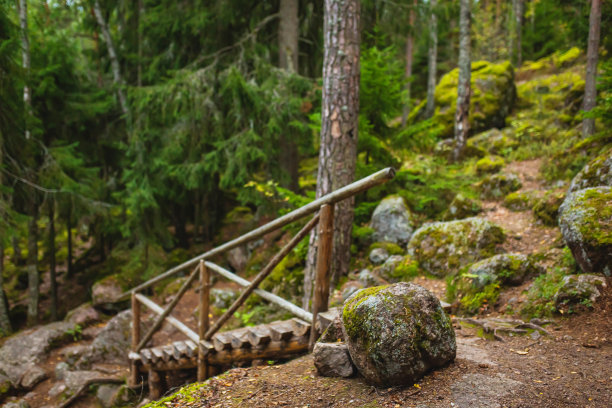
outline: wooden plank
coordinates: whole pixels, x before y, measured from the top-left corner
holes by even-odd
[[[312,322],[312,314],[308,312],[280,297],[271,293],[258,288],[252,291],[264,299],[290,312],[294,315],[308,322]],[[250,284],[249,280],[244,279],[233,273],[211,262],[205,262],[205,265],[210,269],[226,278],[235,282],[244,287],[248,287]]]
[[[248,339],[252,346],[253,347],[261,347],[267,344],[271,341],[271,333],[269,328],[265,325],[260,325],[258,326],[250,327],[248,331]]]
[[[311,320],[314,326],[310,333],[310,347],[313,347],[320,334],[314,322],[316,322],[318,313],[327,311],[328,307],[330,284],[330,270],[332,254],[333,240],[334,206],[326,204],[321,207],[320,213],[321,217],[319,224],[317,258],[313,305],[313,320]]]
[[[152,354],[149,349],[143,349],[139,352],[142,358],[143,364],[151,364],[153,358]]]
[[[134,361],[142,362],[142,358],[140,354],[132,351],[131,350],[128,354],[128,356],[129,360]]]
[[[217,333],[212,339],[214,348],[219,352],[224,350],[228,350],[232,348],[231,341],[231,336],[228,335],[226,331],[222,333]]]
[[[159,361],[159,360],[163,360],[164,353],[162,351],[160,347],[154,347],[150,349],[150,350],[153,356],[152,362],[155,363]]]
[[[198,335],[184,324],[178,320],[171,316],[166,316],[165,320],[176,328],[182,333],[186,335],[191,341],[195,342],[199,341]],[[146,297],[140,294],[135,294],[135,296],[138,300],[140,302],[152,311],[157,314],[162,314],[163,310],[160,306]]]
[[[241,348],[250,347],[251,345],[248,339],[248,329],[244,328],[245,329],[239,329],[226,332],[227,334],[231,336],[231,342],[232,348],[236,349]]]
[[[172,359],[174,359],[174,348],[171,344],[169,345],[165,345],[161,347],[163,354],[163,360],[165,361],[169,361]]]
[[[175,354],[177,360],[186,356],[188,356],[188,349],[186,344],[182,341],[178,341],[173,343],[173,346],[175,350]]]
[[[140,331],[141,327],[140,320],[140,304],[136,298],[134,293],[132,294],[131,301],[132,312],[131,345],[131,353],[137,351],[137,348],[140,341]],[[130,376],[128,382],[130,386],[135,387],[138,383],[139,378],[138,374],[139,374],[135,359],[131,359],[130,368]],[[136,352],[135,354],[139,356]]]
[[[310,333],[311,326],[312,325],[308,323],[301,320],[297,318],[291,318],[290,321],[294,328],[293,331],[294,335],[299,337],[304,336]]]
[[[199,343],[205,355],[207,355],[210,353],[215,351],[214,345],[210,342],[209,341],[201,340]]]
[[[317,214],[280,250],[260,272],[232,304],[228,309],[213,325],[206,333],[204,337],[207,341],[217,332],[238,309],[260,284],[274,269],[310,232],[315,226],[319,219],[319,215]]]
[[[276,342],[281,341],[287,341],[293,337],[293,332],[294,328],[292,324],[288,321],[277,321],[269,324],[269,328],[271,335],[272,340]]]
[[[170,276],[182,270],[195,265],[201,260],[209,259],[216,255],[230,250],[250,241],[257,239],[273,231],[315,212],[324,204],[333,204],[355,195],[370,188],[383,183],[391,179],[395,176],[395,170],[389,167],[339,189],[311,202],[306,205],[272,221],[235,239],[210,250],[181,264],[159,275],[121,295],[120,300],[128,297],[130,293],[139,291],[165,279]]]
[[[160,327],[164,320],[167,320],[167,318],[171,312],[195,279],[199,276],[197,267],[183,284],[176,295],[173,299],[168,306],[159,313],[157,318],[152,326],[145,335],[139,343],[135,350],[136,351],[144,347],[147,342],[151,339],[154,334]]]
[[[188,352],[188,356],[191,358],[197,356],[198,350],[198,348],[197,343],[190,340],[186,340],[185,343],[187,346]]]
[[[203,261],[201,259],[199,264],[200,280],[199,307],[198,332],[199,341],[198,358],[197,380],[202,381],[207,378],[208,368],[206,357],[209,352],[208,346],[202,343],[209,328],[209,323],[210,281],[210,274]]]

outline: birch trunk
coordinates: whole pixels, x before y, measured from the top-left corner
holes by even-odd
[[[438,43],[437,22],[437,17],[435,13],[435,9],[437,5],[437,0],[430,0],[430,17],[429,38],[428,61],[427,101],[425,113],[425,117],[428,118],[433,115],[435,108],[435,103],[434,96],[436,83],[437,69],[437,47]]]
[[[30,59],[30,47],[28,33],[28,23],[27,18],[28,14],[27,7],[27,0],[19,0],[19,15],[21,34],[22,56],[22,66],[24,71],[25,79],[23,91],[24,110],[26,114],[25,129],[25,138],[29,139],[31,134],[29,127],[30,117],[32,113],[31,106],[31,91],[29,86],[31,62]]]
[[[321,132],[316,196],[320,197],[350,183],[354,180],[358,134],[359,87],[360,71],[360,4],[358,0],[325,0],[324,29],[324,51],[322,105],[322,127]],[[333,286],[340,276],[348,273],[350,257],[350,245],[353,217],[354,197],[336,204],[334,227],[334,236],[331,279]],[[317,247],[316,232],[310,236],[310,244],[305,273],[303,306],[307,311],[310,307]]]
[[[596,81],[599,43],[601,18],[601,0],[592,0],[590,13],[588,46],[587,53],[587,62],[585,84],[585,91],[583,105],[583,110],[587,112],[592,110],[596,105],[596,99],[597,95],[596,88]],[[595,130],[595,125],[594,118],[585,118],[583,121],[582,133],[585,138],[593,134]]]
[[[470,84],[471,76],[470,45],[470,0],[460,0],[460,19],[459,23],[460,33],[460,41],[458,65],[459,70],[457,99],[454,128],[455,142],[456,142],[453,154],[454,161],[460,160],[466,145],[467,137],[469,130],[469,113],[471,88]]]
[[[116,50],[110,34],[110,32],[103,15],[100,5],[99,0],[95,0],[94,5],[94,13],[99,26],[106,43],[113,75],[113,82],[117,89],[117,93],[121,109],[124,116],[129,119],[130,113],[123,87],[124,83],[121,73],[120,66]]]
[[[402,128],[406,125],[407,118],[410,112],[411,82],[413,63],[414,34],[415,15],[417,4],[417,0],[414,0],[412,7],[409,12],[409,32],[407,36],[405,53],[406,65],[405,69],[406,87],[406,103],[402,118]]]

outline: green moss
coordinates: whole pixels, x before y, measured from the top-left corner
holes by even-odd
[[[411,257],[407,255],[398,266],[392,271],[388,274],[391,280],[394,282],[408,281],[415,277],[420,275],[421,273],[418,262]]]
[[[448,207],[447,211],[442,215],[442,219],[445,220],[461,219],[473,216],[478,214],[483,210],[479,202],[463,195],[464,194],[458,193]]]
[[[495,173],[502,169],[504,165],[504,159],[498,156],[491,155],[482,158],[476,162],[476,166],[477,172],[479,174],[491,173]]]
[[[403,255],[405,251],[398,245],[394,243],[386,242],[376,242],[369,246],[368,252],[370,252],[374,249],[381,248],[385,250],[386,250],[389,255]]]
[[[349,337],[356,337],[360,331],[363,325],[364,316],[355,312],[358,306],[362,303],[369,297],[376,294],[389,286],[390,285],[384,285],[382,286],[373,287],[360,290],[346,301],[342,313],[342,317],[345,329]]]
[[[577,47],[573,47],[563,53],[557,52],[552,56],[553,62],[557,68],[568,66],[572,64],[579,58],[581,54],[581,50]]]
[[[498,199],[512,192],[519,190],[523,185],[516,175],[512,174],[495,174],[486,177],[474,186],[481,192],[482,197],[488,199]]]
[[[353,240],[358,246],[362,248],[368,246],[372,242],[373,238],[374,231],[372,228],[365,226],[354,225],[352,231],[352,236]]]
[[[461,298],[460,302],[462,309],[471,314],[478,312],[483,305],[494,305],[499,297],[500,289],[500,285],[496,283],[492,283],[486,286],[485,286],[483,290],[479,292],[473,294],[469,294]]]
[[[513,192],[507,195],[504,199],[503,206],[513,211],[524,211],[532,207],[535,196],[533,191],[520,191],[516,192]]]
[[[548,226],[557,226],[557,220],[559,209],[565,198],[565,192],[547,192],[544,196],[536,201],[533,207],[534,216]]]

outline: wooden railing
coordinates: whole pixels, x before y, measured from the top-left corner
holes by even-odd
[[[253,292],[264,299],[290,312],[301,319],[311,324],[310,339],[311,346],[320,334],[316,327],[317,315],[328,310],[328,304],[330,279],[329,272],[331,260],[333,236],[334,204],[393,178],[395,173],[392,168],[387,168],[322,197],[237,238],[210,250],[171,269],[123,294],[120,298],[125,299],[131,296],[133,316],[132,327],[132,353],[138,353],[151,339],[164,321],[173,326],[196,345],[198,356],[198,381],[208,378],[209,370],[207,356],[212,349],[211,339]],[[274,269],[310,232],[318,223],[319,229],[315,284],[311,313],[276,295],[258,288],[261,283]],[[251,282],[208,260],[213,257],[248,242],[316,212],[313,217],[269,262]],[[211,282],[211,271],[216,273],[246,288],[221,317],[209,327],[209,297]],[[173,299],[164,309],[139,292],[189,267],[194,268]],[[196,279],[199,279],[199,316],[197,333],[169,314]],[[141,304],[158,316],[144,336],[141,336]],[[138,369],[132,362],[130,382],[133,386],[138,383]]]

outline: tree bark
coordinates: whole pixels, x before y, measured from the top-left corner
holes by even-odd
[[[25,130],[25,138],[29,140],[31,132],[29,128],[30,116],[32,114],[31,105],[31,91],[29,85],[30,76],[29,75],[31,66],[30,55],[30,47],[28,33],[28,23],[27,18],[28,14],[27,7],[27,0],[19,0],[19,16],[21,32],[22,58],[22,66],[24,70],[25,80],[23,90],[24,111],[26,115]]]
[[[72,214],[72,210],[69,206],[66,223],[67,233],[67,272],[66,277],[70,279],[73,275],[73,271],[72,246],[72,218],[71,220]]]
[[[49,228],[48,235],[48,251],[49,257],[50,279],[50,289],[51,307],[50,305],[51,318],[54,322],[58,318],[57,307],[57,291],[56,268],[55,229],[55,202],[53,198],[50,198],[48,205]]]
[[[298,0],[281,0],[279,11],[278,43],[279,51],[279,67],[291,72],[298,72],[298,44],[299,30],[298,7]],[[281,134],[280,138],[279,161],[281,167],[286,173],[289,180],[283,185],[296,193],[299,189],[299,151],[294,137],[289,134]]]
[[[3,287],[4,260],[4,246],[0,241],[0,336],[6,336],[12,332],[12,328],[9,316],[9,312],[8,301],[5,293]]]
[[[27,263],[28,283],[28,299],[27,322],[29,326],[37,324],[38,320],[39,288],[38,257],[38,228],[37,224],[38,220],[38,206],[35,197],[32,197],[31,213],[31,217],[28,224],[28,259]]]
[[[470,43],[470,22],[471,18],[470,11],[470,0],[460,0],[460,39],[459,60],[458,59],[459,72],[456,111],[455,116],[454,130],[455,138],[455,147],[453,153],[453,158],[456,162],[461,159],[466,143],[469,130],[469,113],[471,86],[470,82],[471,78]]]
[[[103,15],[100,5],[99,0],[95,0],[94,5],[94,13],[99,26],[106,43],[112,70],[114,84],[117,88],[117,93],[121,109],[123,114],[129,121],[130,113],[127,101],[123,87],[124,83],[121,73],[120,65],[115,47],[111,37],[110,32]]]
[[[599,43],[601,18],[601,0],[592,0],[590,13],[588,46],[587,53],[587,62],[585,84],[585,91],[583,105],[583,110],[587,112],[591,111],[596,105],[596,99],[597,95],[596,88],[596,81]],[[595,123],[594,118],[585,118],[583,121],[582,133],[585,138],[593,134],[595,130]]]
[[[437,69],[437,49],[438,41],[436,8],[437,4],[437,0],[430,0],[430,17],[429,38],[428,61],[427,101],[425,113],[425,117],[428,118],[433,115],[435,108],[435,101],[434,96],[436,83]]]
[[[406,64],[405,68],[406,88],[406,103],[402,118],[402,128],[406,125],[407,118],[410,112],[411,83],[413,60],[414,36],[414,30],[415,16],[417,4],[417,0],[413,0],[413,5],[409,12],[409,32],[407,36],[405,54]]]
[[[324,29],[324,47],[322,109],[322,119],[316,196],[320,197],[352,182],[355,172],[358,129],[360,63],[360,3],[356,0],[325,0]],[[339,277],[348,273],[350,257],[350,245],[353,217],[354,197],[336,204],[334,226],[334,239],[332,269],[332,287],[338,281]],[[310,310],[310,304],[316,256],[316,232],[311,237],[305,273],[303,306],[306,310]]]
[[[524,10],[524,4],[523,0],[514,0],[515,6],[514,10],[515,26],[515,35],[514,33],[516,43],[515,44],[516,48],[515,52],[516,58],[515,56],[516,66],[519,67],[522,65],[522,30]]]

